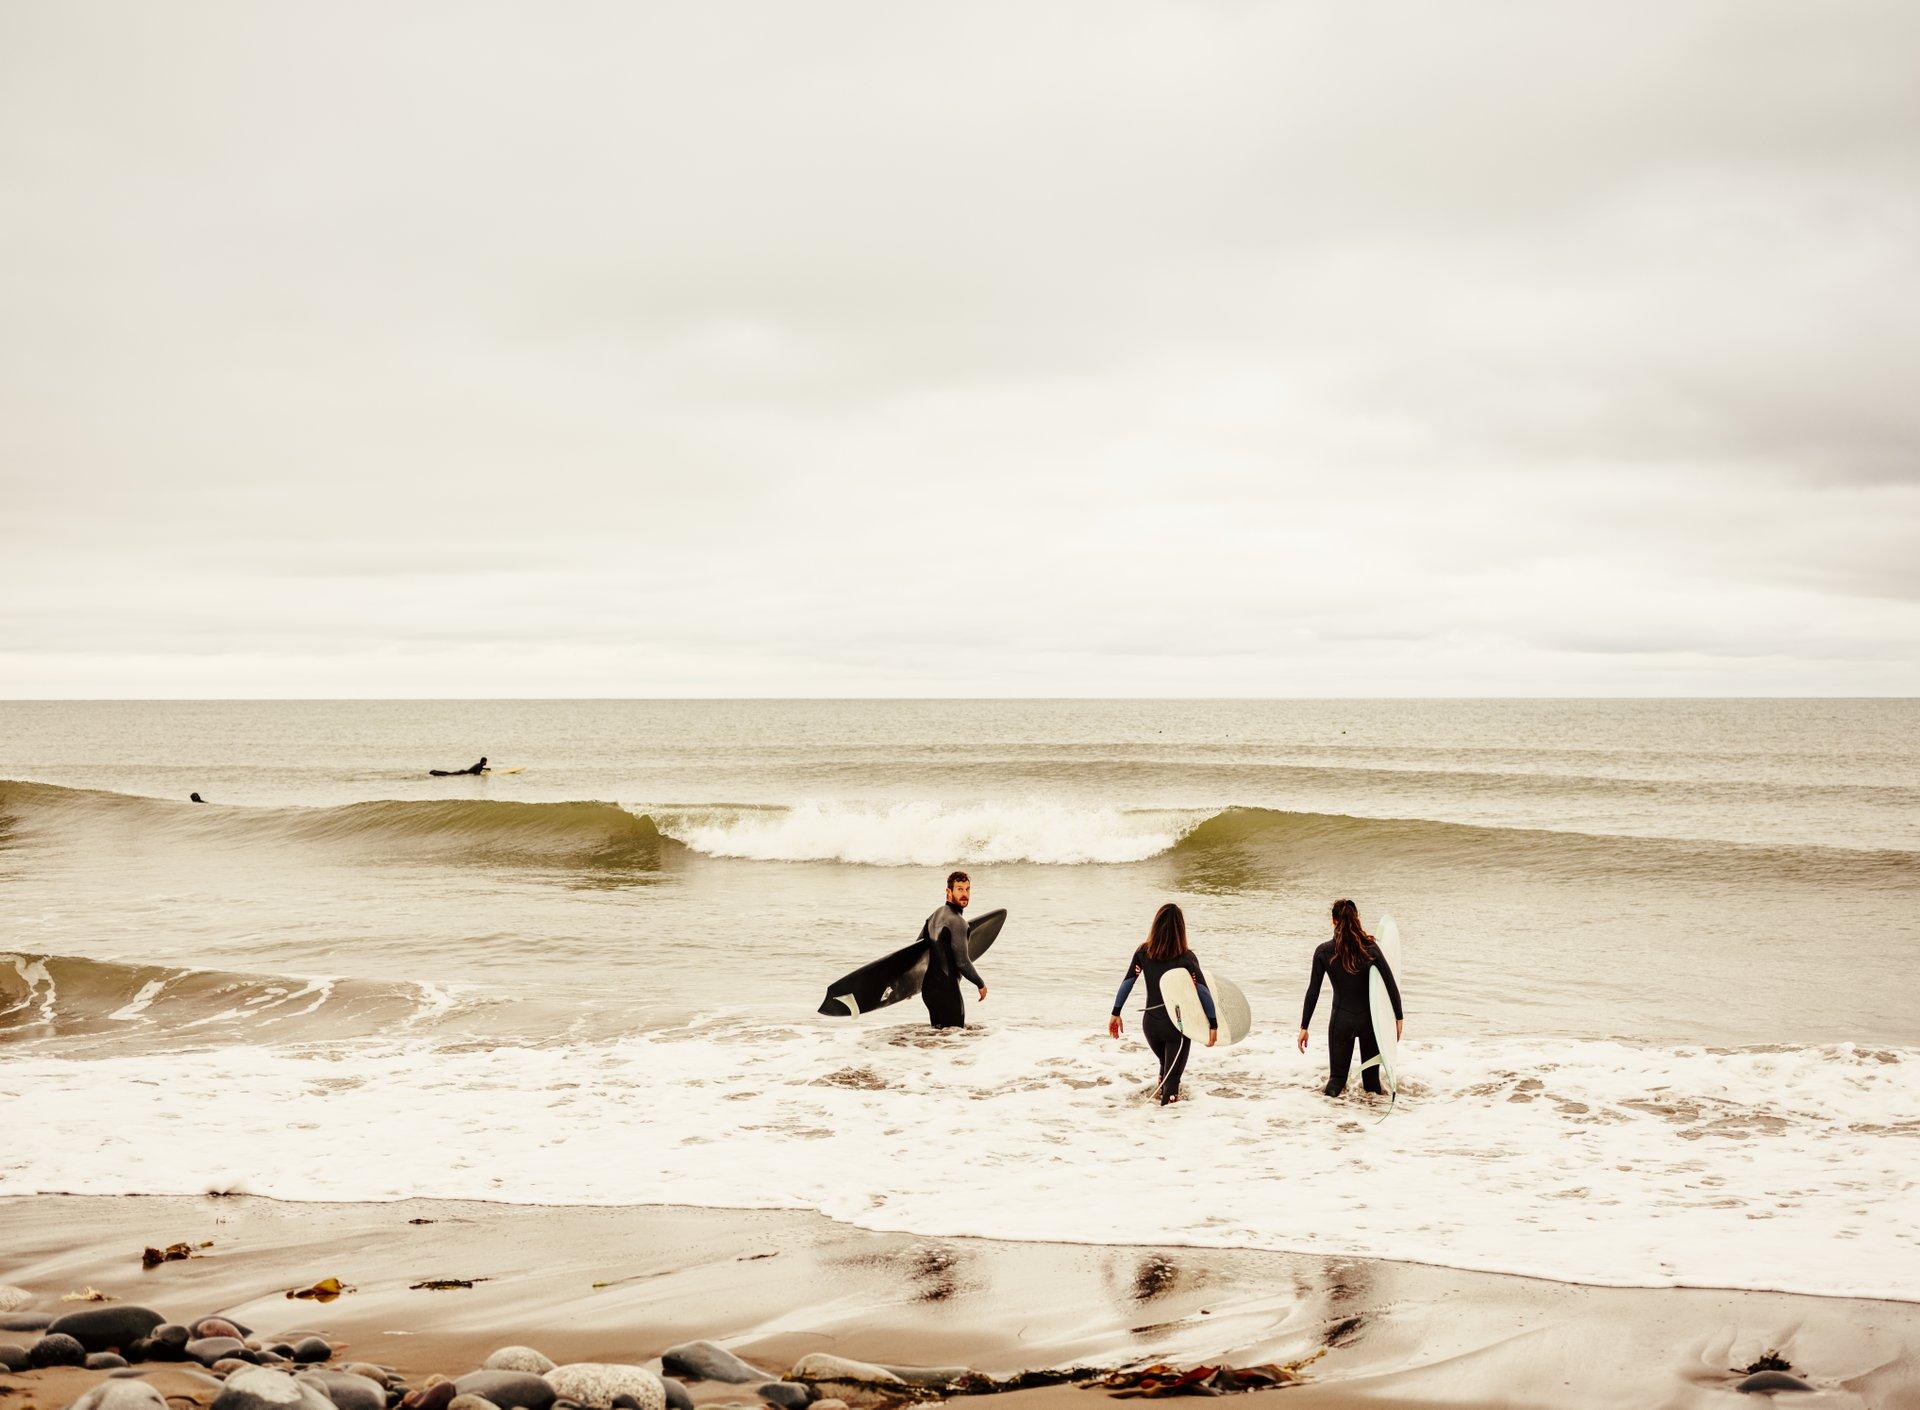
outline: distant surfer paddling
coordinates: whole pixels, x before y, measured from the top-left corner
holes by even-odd
[[[1379,1051],[1370,1013],[1368,970],[1377,967],[1391,1000],[1396,1042],[1403,1031],[1404,1013],[1396,979],[1377,941],[1361,927],[1358,910],[1352,899],[1334,901],[1331,911],[1334,936],[1316,947],[1297,1040],[1299,1051],[1306,1052],[1310,1023],[1324,978],[1331,982],[1335,996],[1328,1025],[1329,1077],[1323,1093],[1337,1098],[1346,1088],[1356,1040],[1361,1052],[1363,1089],[1370,1094],[1384,1094],[1378,1065]]]
[[[1123,1031],[1122,1011],[1137,980],[1144,977],[1148,983],[1142,1029],[1159,1065],[1159,1080],[1153,1091],[1163,1106],[1179,1099],[1179,1091],[1191,1044],[1168,1014],[1161,986],[1168,973],[1179,968],[1190,974],[1209,1025],[1206,1045],[1213,1048],[1219,1036],[1216,1009],[1197,956],[1189,947],[1183,913],[1176,903],[1166,903],[1155,913],[1147,941],[1135,949],[1117,993],[1109,1023],[1109,1035],[1118,1039]]]
[[[988,988],[970,960],[968,942],[969,926],[963,914],[970,900],[970,879],[965,871],[954,871],[947,877],[946,902],[927,919],[919,938],[931,944],[921,994],[928,1012],[930,1026],[937,1029],[966,1027],[964,1003],[959,984],[962,975],[977,988],[980,1001],[988,997]]]
[[[441,777],[480,775],[490,772],[487,756],[482,756],[477,763],[460,770],[453,770],[433,769],[429,771],[430,776]]]

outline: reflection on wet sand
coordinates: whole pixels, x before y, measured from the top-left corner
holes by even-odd
[[[1217,1250],[1016,1243],[868,1233],[813,1215],[702,1209],[542,1207],[411,1201],[380,1205],[291,1204],[250,1198],[140,1199],[44,1197],[0,1202],[0,1246],[9,1250],[9,1276],[31,1285],[100,1288],[123,1299],[211,1306],[266,1328],[322,1315],[280,1293],[322,1267],[356,1289],[324,1310],[323,1331],[372,1346],[398,1328],[419,1364],[472,1364],[502,1342],[536,1345],[560,1360],[643,1360],[682,1340],[708,1338],[772,1367],[820,1350],[882,1364],[964,1366],[996,1377],[1066,1367],[1306,1365],[1310,1383],[1288,1389],[1282,1410],[1377,1404],[1709,1407],[1724,1404],[1744,1369],[1771,1355],[1829,1393],[1821,1405],[1897,1404],[1920,1392],[1920,1306],[1767,1293],[1597,1288],[1372,1260]],[[217,1237],[218,1256],[169,1264],[162,1287],[124,1255],[157,1233]],[[455,1300],[408,1291],[424,1277],[451,1270],[474,1283]]]

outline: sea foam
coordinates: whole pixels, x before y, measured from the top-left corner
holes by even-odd
[[[1046,801],[1015,803],[846,802],[810,801],[779,809],[650,809],[650,814],[662,833],[696,851],[712,856],[781,861],[831,861],[866,865],[937,866],[957,859],[972,863],[1117,864],[1137,862],[1166,851],[1209,815],[1207,811],[1138,811]]]
[[[665,1204],[812,1209],[860,1226],[935,1235],[1272,1249],[1402,1259],[1603,1284],[1724,1286],[1920,1299],[1920,1094],[1914,1050],[1837,1046],[1760,1049],[1665,1048],[1606,1041],[1455,1040],[1407,1045],[1403,1094],[1394,1107],[1321,1098],[1322,1052],[1297,1055],[1282,1032],[1193,1056],[1189,1101],[1164,1110],[1145,1099],[1152,1061],[1140,1043],[1058,1026],[1011,1025],[936,1036],[918,1027],[779,1022],[738,1010],[600,1043],[486,1047],[401,1041],[232,1047],[82,1059],[24,1053],[9,1061],[8,1140],[0,1151],[0,1196],[46,1192],[189,1194],[236,1185],[277,1198],[355,1201],[439,1196],[516,1203]]]

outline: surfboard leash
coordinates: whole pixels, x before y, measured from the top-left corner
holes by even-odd
[[[1394,1086],[1388,1093],[1390,1099],[1388,1109],[1374,1124],[1381,1124],[1393,1111],[1397,1103],[1397,1080]],[[1384,1073],[1384,1064],[1378,1055],[1372,1059],[1363,1060],[1359,1070],[1364,1085],[1364,1074],[1369,1068],[1380,1067]]]
[[[1190,1040],[1185,1033],[1179,1026],[1178,1020],[1175,1020],[1176,1031],[1179,1032],[1183,1047],[1182,1060],[1187,1056],[1186,1049],[1190,1048]],[[1153,1094],[1157,1097],[1161,1096],[1166,1083],[1168,1074],[1163,1073],[1160,1079],[1155,1086]],[[1170,1006],[1163,1003],[1162,1007],[1171,1010]],[[1144,1031],[1145,1021],[1143,1015],[1142,1026]]]

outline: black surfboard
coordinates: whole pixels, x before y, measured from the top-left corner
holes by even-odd
[[[830,984],[818,1012],[829,1017],[850,1017],[914,997],[920,993],[931,948],[926,940],[917,940],[910,945],[848,973]],[[969,959],[976,962],[991,947],[1008,914],[1004,909],[981,914],[970,921],[967,944]]]

